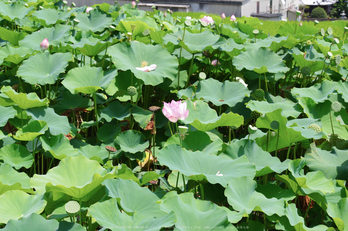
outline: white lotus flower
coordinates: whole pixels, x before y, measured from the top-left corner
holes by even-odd
[[[242,78],[238,77],[236,77],[236,80],[243,84],[245,87],[249,87],[248,86],[244,81]]]
[[[141,71],[148,72],[155,70],[157,67],[157,65],[155,64],[153,64],[149,66],[140,67],[136,67],[136,69]]]
[[[216,176],[223,176],[223,174],[220,174],[220,170],[218,170],[218,173],[217,171]]]

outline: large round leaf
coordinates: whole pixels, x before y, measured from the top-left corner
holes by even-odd
[[[143,134],[141,132],[132,130],[128,130],[124,132],[123,131],[120,135],[119,134],[115,140],[115,144],[116,142],[120,146],[123,151],[131,153],[135,153],[143,151],[149,146],[149,142],[147,140],[145,143],[145,138]]]
[[[299,98],[306,97],[310,98],[317,103],[322,102],[328,99],[328,96],[335,91],[337,83],[336,82],[328,81],[324,81],[324,82],[316,84],[315,85],[308,88],[293,88],[291,91],[294,97]]]
[[[243,85],[242,83],[238,82],[232,82],[226,81],[222,83],[214,79],[210,78],[199,82],[196,93],[197,98],[202,98],[206,101],[211,102],[216,106],[227,105],[231,107],[235,106],[239,102],[243,101],[245,97],[249,96],[249,92],[248,88]]]
[[[241,177],[235,178],[230,180],[227,187],[225,191],[226,196],[230,205],[232,205],[233,209],[239,211],[245,210],[249,214],[254,210],[263,212],[268,215],[276,214],[280,215],[284,215],[285,209],[285,199],[267,198],[264,194],[260,193],[255,190],[257,185],[256,181],[248,177]]]
[[[226,211],[222,208],[209,201],[198,200],[194,198],[193,193],[182,193],[184,194],[168,196],[168,198],[164,198],[161,204],[161,209],[168,213],[172,211],[175,213],[176,217],[175,226],[175,230],[187,231],[190,230],[199,230],[199,228],[195,229],[192,227],[203,227],[200,229],[209,230],[216,230],[216,226],[220,230],[229,230],[238,231],[228,220],[228,215]]]
[[[65,68],[67,67],[69,61],[73,60],[72,54],[68,53],[56,53],[52,55],[48,52],[40,53],[34,56],[32,56],[27,60],[25,60],[18,70],[17,75],[21,77],[25,81],[33,85],[38,84],[42,85],[49,84],[54,84],[58,78],[60,73],[65,72]]]
[[[88,209],[88,213],[101,225],[112,230],[130,231],[134,231],[139,230],[139,227],[147,227],[146,230],[151,231],[159,231],[163,227],[171,227],[174,223],[175,217],[174,213],[169,213],[168,215],[160,217],[156,217],[152,216],[151,212],[144,214],[134,213],[129,215],[125,212],[121,212],[116,198],[112,198],[101,203],[99,202],[94,204]]]
[[[107,189],[107,193],[109,197],[118,198],[119,204],[125,212],[130,213],[138,213],[138,219],[149,219],[149,214],[151,214],[151,217],[162,217],[166,214],[160,209],[160,205],[156,202],[159,200],[159,197],[147,188],[141,187],[138,184],[131,180],[115,179],[107,179],[103,184]],[[143,195],[140,197],[137,195]]]
[[[174,80],[177,73],[177,69],[178,63],[175,57],[169,54],[168,50],[159,45],[146,45],[142,43],[138,42],[131,42],[130,46],[126,43],[120,43],[113,46],[109,48],[107,53],[112,56],[112,60],[117,68],[124,71],[129,70],[133,72],[135,77],[142,80],[147,85],[151,85],[155,86],[163,82],[166,77]],[[151,65],[157,65],[156,69],[149,72],[145,72],[137,69]]]
[[[234,178],[243,176],[254,177],[256,173],[255,166],[249,162],[246,157],[241,157],[235,160],[229,158],[224,156],[216,156],[205,153],[199,151],[193,152],[183,149],[178,145],[168,145],[156,154],[161,165],[166,165],[172,170],[179,170],[183,174],[194,180],[203,182],[208,181],[213,184],[218,183],[225,187],[227,185],[228,181]]]
[[[50,152],[51,155],[55,158],[61,160],[67,157],[68,156],[75,156],[79,154],[78,150],[74,148],[73,147],[69,142],[68,138],[66,138],[63,134],[59,134],[61,135],[55,136],[40,137],[41,144],[43,149],[46,151]]]
[[[261,74],[269,72],[270,73],[287,72],[290,68],[286,67],[281,57],[279,56],[271,50],[260,48],[256,50],[250,50],[246,52],[242,52],[239,56],[234,57],[233,62],[237,69],[241,71],[244,68],[251,71],[255,71],[256,73]]]
[[[35,21],[37,21],[39,22],[46,27],[54,24],[63,22],[67,21],[71,14],[71,12],[67,11],[59,11],[55,9],[42,9],[44,10],[37,11],[32,14],[32,16],[36,17]]]
[[[117,69],[111,70],[105,73],[100,67],[95,67],[86,66],[82,67],[78,67],[71,70],[67,73],[66,78],[62,82],[65,88],[66,88],[73,94],[80,92],[86,94],[90,94],[94,93],[98,90],[107,88],[110,83],[112,79],[114,79],[117,74]]]
[[[0,4],[0,14],[3,16],[1,17],[9,21],[13,21],[15,19],[22,19],[34,8],[30,7],[25,7],[23,3],[21,2],[15,2],[7,4],[6,5],[4,1],[1,1]]]
[[[111,17],[107,17],[107,15],[102,13],[102,11],[98,10],[92,10],[87,14],[81,13],[77,15],[76,19],[80,21],[79,22],[78,27],[82,29],[83,30],[96,32],[104,30],[104,28],[109,27],[109,26],[112,22],[113,21]]]
[[[110,172],[100,166],[97,161],[87,159],[87,158],[81,155],[76,157],[68,157],[62,160],[57,167],[51,168],[46,175],[39,175],[35,174],[31,180],[31,186],[34,187],[39,194],[46,192],[51,192],[64,193],[71,196],[77,200],[88,201],[96,192],[98,188],[105,179],[115,178],[115,168]]]
[[[49,231],[58,230],[59,225],[58,221],[54,219],[50,220],[47,220],[40,215],[34,213],[27,217],[23,217],[22,219],[18,220],[10,220],[2,231],[16,231],[20,230],[33,231]]]
[[[33,213],[41,213],[44,209],[47,203],[43,198],[43,195],[39,196],[40,195],[30,195],[22,191],[16,190],[11,190],[6,192],[0,196],[0,205],[1,203],[0,212],[0,223],[7,223],[10,219],[16,220],[21,218],[30,216]]]
[[[15,170],[9,165],[5,163],[0,165],[0,195],[10,190],[19,190],[31,193],[33,193],[33,192],[30,187],[30,179],[26,173],[20,173]]]
[[[0,106],[0,127],[1,127],[5,126],[8,121],[8,119],[13,118],[14,118],[15,115],[17,115],[17,111],[12,107],[6,107]]]
[[[4,162],[17,169],[19,169],[23,167],[27,168],[27,169],[31,167],[34,161],[33,155],[27,150],[27,148],[19,144],[13,143],[14,144],[7,145],[1,148],[0,151],[0,157]]]
[[[1,89],[2,92],[7,96],[16,104],[22,109],[26,109],[30,108],[39,107],[48,106],[48,102],[49,103],[47,98],[41,100],[35,93],[28,93],[30,94],[22,93],[18,93],[14,91],[11,87],[7,86]]]
[[[0,51],[0,63],[3,63],[4,61],[11,62],[15,64],[19,64],[21,62],[26,58],[28,58],[31,54],[33,49],[22,47],[15,48],[9,45],[5,45],[7,46],[1,48]],[[0,32],[1,34],[1,30]]]
[[[37,137],[45,133],[46,130],[48,130],[47,122],[43,121],[33,120],[35,121],[32,121],[22,128],[18,130],[14,136],[13,136],[16,140],[27,141],[31,141],[35,139]]]

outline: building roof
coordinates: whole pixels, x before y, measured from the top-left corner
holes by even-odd
[[[317,6],[331,5],[337,2],[335,1],[337,0],[301,0],[301,1],[304,5]]]

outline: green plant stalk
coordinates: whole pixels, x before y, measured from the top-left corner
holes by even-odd
[[[180,61],[182,53],[182,51],[183,47],[181,46],[179,55],[178,64],[178,75],[177,73],[178,79],[178,84],[177,89],[179,90],[180,73]],[[184,29],[182,41],[184,40],[186,28],[186,24],[184,22]]]
[[[183,185],[183,192],[186,192],[186,185],[185,181],[184,176],[185,175],[181,174],[182,175]]]
[[[232,130],[230,126],[229,128],[229,145],[231,142],[231,130]]]
[[[265,80],[265,84],[266,92],[268,92],[268,87],[267,82],[266,73],[264,73]]]
[[[278,134],[277,132],[277,137],[276,146],[275,157],[277,157],[278,151],[278,143],[280,134],[279,133],[279,128],[277,129],[278,131],[277,130]]]
[[[176,184],[176,188],[178,188],[178,183],[180,174],[179,170],[177,174]]]
[[[194,58],[194,54],[192,54],[192,57],[189,70],[188,77],[185,87],[186,89],[188,87],[190,80],[190,78],[192,74],[192,69]],[[179,86],[179,82],[178,80],[178,84]]]
[[[107,55],[107,52],[108,44],[106,44],[106,48],[105,53],[103,57],[102,64],[101,66],[103,67],[106,55]]]
[[[335,136],[333,125],[332,116],[332,112],[331,109],[329,113],[330,117],[330,120],[332,132],[331,138],[332,136],[332,140],[334,140],[334,134]]]
[[[201,197],[203,201],[205,199],[204,192],[204,188],[202,183],[198,184],[200,185]]]
[[[81,210],[82,206],[81,199],[79,201],[80,207],[79,214],[80,220],[79,221],[82,226],[82,214]]]
[[[171,136],[173,136],[173,133],[171,128],[170,121],[168,121],[168,126],[170,130]]]
[[[97,103],[96,96],[96,92],[93,93],[94,108],[96,123],[97,131],[95,132],[98,132],[99,128],[98,122],[98,118]]]
[[[310,207],[312,199],[310,199],[306,212],[304,217],[305,221],[308,214]],[[308,226],[308,221],[307,224]]]

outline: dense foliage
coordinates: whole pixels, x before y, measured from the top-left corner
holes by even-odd
[[[327,14],[325,10],[324,9],[320,7],[317,7],[313,9],[310,16],[312,18],[327,18]]]
[[[347,230],[348,128],[348,85],[347,30],[345,22],[269,22],[256,19],[199,15],[183,16],[157,11],[149,13],[139,10],[135,4],[120,6],[103,3],[89,7],[68,7],[61,1],[32,1],[0,2],[0,70],[0,230],[46,231],[51,230],[291,230]]]

